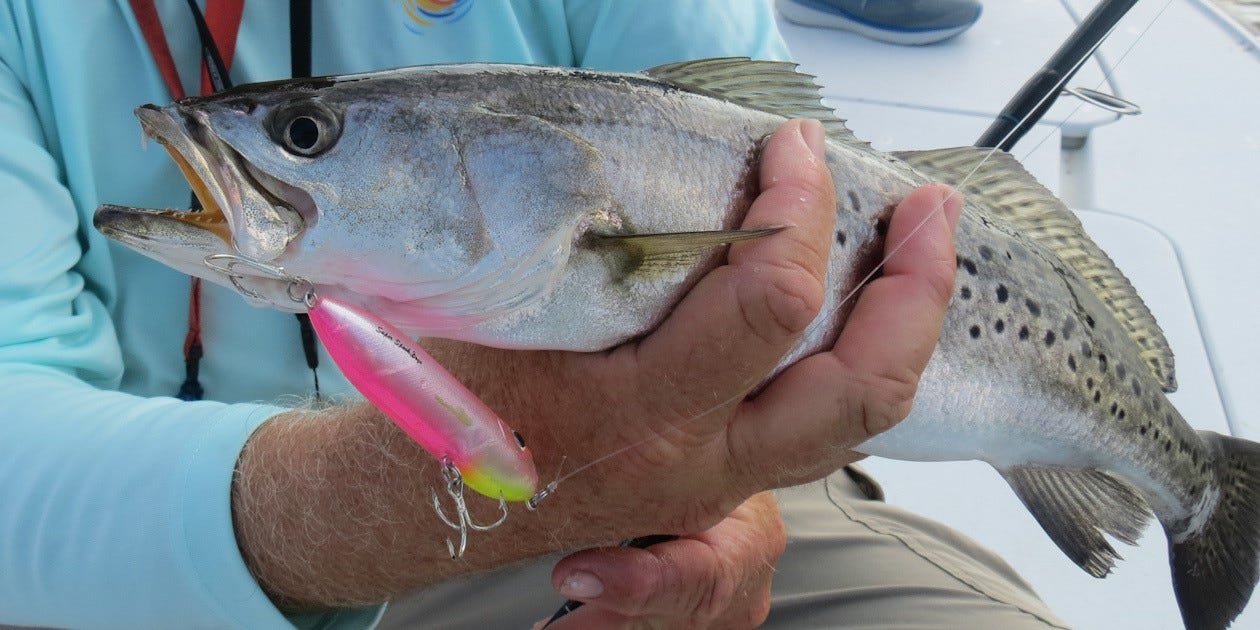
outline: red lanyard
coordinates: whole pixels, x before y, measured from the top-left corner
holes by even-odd
[[[131,7],[154,60],[173,98],[177,100],[186,97],[158,14],[153,0],[130,0]],[[195,277],[191,279],[189,306],[188,327],[183,348],[186,370],[186,378],[178,393],[179,398],[187,400],[202,399],[203,391],[199,381],[199,364],[203,354],[201,339],[201,280]],[[243,12],[244,0],[207,0],[207,12],[205,18],[214,46],[222,55],[223,68],[230,69]],[[204,95],[215,91],[210,76],[210,60],[203,47],[200,93]]]
[[[129,0],[144,38],[173,98],[177,100],[186,97],[153,0]],[[230,69],[234,54],[235,45],[243,14],[244,0],[207,0],[205,20],[211,32],[215,45],[222,54],[225,67]],[[213,93],[207,61],[203,58],[201,65],[201,95]]]

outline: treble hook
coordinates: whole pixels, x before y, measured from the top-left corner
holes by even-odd
[[[447,457],[443,457],[441,471],[446,484],[446,492],[454,501],[457,519],[452,521],[445,513],[435,490],[432,494],[432,504],[441,521],[448,526],[459,531],[460,542],[457,551],[451,540],[447,538],[446,542],[451,559],[460,558],[466,552],[468,528],[479,531],[489,531],[501,525],[506,521],[508,514],[507,503],[501,494],[499,501],[501,515],[497,521],[488,525],[482,525],[474,522],[467,508],[464,496],[464,484],[460,471]]]
[[[206,267],[225,275],[237,290],[249,297],[261,300],[265,299],[263,295],[249,289],[239,282],[246,277],[237,271],[237,267],[244,267],[260,273],[264,277],[276,280],[287,281],[286,294],[293,302],[303,303],[311,308],[314,298],[314,284],[305,278],[290,274],[281,266],[273,265],[250,258],[232,254],[215,254],[206,256],[203,261]],[[294,291],[300,287],[301,291]]]

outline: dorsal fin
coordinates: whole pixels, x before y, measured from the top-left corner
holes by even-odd
[[[1022,235],[1049,249],[1084,278],[1087,284],[1114,315],[1140,349],[1140,354],[1166,392],[1176,391],[1176,384],[1173,353],[1156,320],[1125,276],[1117,269],[1112,261],[1086,234],[1080,221],[1064,204],[1045,188],[1009,153],[996,150],[988,160],[981,163],[992,151],[973,147],[960,147],[947,149],[893,153],[925,176],[955,185],[976,170],[961,191]]]
[[[823,104],[819,86],[814,81],[814,76],[796,71],[798,65],[791,62],[754,60],[744,57],[729,57],[696,60],[667,64],[644,70],[643,74],[688,92],[701,94],[788,118],[812,118],[820,121],[831,139],[866,147],[870,145],[856,138],[830,108]]]

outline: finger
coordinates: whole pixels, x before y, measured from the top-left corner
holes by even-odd
[[[741,226],[746,229],[773,226],[790,226],[777,234],[730,247],[727,264],[707,274],[657,330],[633,348],[635,371],[651,378],[640,386],[645,395],[660,400],[664,411],[688,418],[750,390],[781,359],[820,310],[824,295],[823,286],[835,217],[835,198],[831,179],[821,154],[824,134],[817,121],[789,121],[773,134],[763,150],[760,174],[761,191]]]
[[[661,616],[668,617],[690,616],[698,607],[705,605],[703,592],[730,592],[734,589],[723,563],[708,545],[694,539],[682,538],[645,549],[627,548],[610,548],[587,550],[570,555],[561,561],[553,571],[553,584],[560,593],[566,597],[629,617]]]
[[[635,619],[610,610],[589,606],[584,606],[573,611],[548,625],[546,620],[541,620],[533,626],[533,630],[584,630],[596,628],[612,630],[626,628],[645,627],[646,624],[635,625]],[[650,627],[657,628],[664,628],[669,626],[658,624]]]
[[[863,289],[832,351],[805,358],[781,374],[763,393],[740,408],[729,435],[732,461],[773,462],[775,469],[755,466],[741,473],[754,477],[772,473],[783,484],[812,479],[857,458],[847,451],[908,415],[919,378],[937,343],[956,274],[952,234],[960,215],[963,200],[946,186],[930,185],[919,188],[899,204],[890,225],[885,252],[893,252],[882,276]]]
[[[894,213],[886,242],[886,256],[891,255],[884,267],[884,274],[862,291],[834,349],[833,353],[863,381],[885,381],[917,383],[918,378],[935,348],[953,289],[956,270],[956,260],[952,234],[961,212],[962,198],[950,188],[939,183],[918,188],[905,199]]]
[[[645,549],[620,547],[582,551],[562,559],[552,572],[553,584],[563,596],[628,617],[644,617],[707,620],[726,615],[738,618],[759,615],[768,604],[745,594],[767,592],[773,567],[785,548],[786,533],[773,497],[767,492],[748,499],[719,524],[697,535],[657,544]]]

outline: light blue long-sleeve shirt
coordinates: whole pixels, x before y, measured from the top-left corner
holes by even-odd
[[[117,628],[291,627],[249,574],[237,546],[231,520],[230,485],[236,458],[251,432],[295,397],[312,393],[293,316],[246,306],[238,296],[211,284],[204,287],[202,379],[208,401],[192,403],[170,399],[184,377],[182,345],[187,323],[189,279],[106,239],[92,228],[91,215],[100,202],[152,207],[186,207],[189,187],[161,148],[142,150],[134,106],[171,100],[125,0],[0,0],[0,624]],[[414,1],[315,2],[313,68],[315,74],[338,74],[424,63],[502,61],[633,70],[679,59],[729,55],[787,58],[766,0],[460,0],[461,19],[428,19],[425,26],[408,13]],[[288,3],[280,0],[247,1],[231,76],[236,83],[283,78],[289,75]],[[184,0],[157,0],[159,11],[186,90],[195,95],[199,79],[197,37]],[[379,608],[302,619],[303,626],[360,627],[372,624]],[[350,388],[324,355],[319,374],[324,392],[345,393]]]

